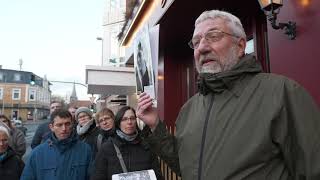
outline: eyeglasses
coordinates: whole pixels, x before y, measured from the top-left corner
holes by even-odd
[[[0,139],[0,142],[3,144],[7,144],[9,140],[7,139]]]
[[[239,38],[239,36],[232,34],[228,33],[218,30],[212,30],[207,32],[202,36],[196,36],[191,39],[188,43],[189,47],[193,49],[197,49],[199,46],[202,39],[203,37],[205,41],[206,39],[206,42],[211,43],[220,41],[224,36],[224,35],[228,35],[234,37]]]
[[[132,121],[136,121],[136,117],[132,116],[133,117],[124,117],[123,116],[122,121],[130,121],[128,120]]]
[[[105,121],[109,122],[113,120],[111,117],[104,117],[100,119],[99,118],[99,123],[105,122]]]
[[[4,120],[0,120],[1,121],[4,123],[9,123],[9,121],[5,119]]]

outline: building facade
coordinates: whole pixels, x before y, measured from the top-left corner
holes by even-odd
[[[102,40],[103,46],[103,61],[102,66],[94,66],[90,65],[86,66],[86,84],[88,84],[88,94],[100,94],[96,105],[97,111],[104,107],[110,108],[115,112],[124,105],[136,106],[135,81],[133,66],[133,62],[124,61],[125,59],[125,48],[120,46],[118,39],[119,35],[121,32],[126,19],[127,19],[134,6],[139,0],[106,0],[105,13],[103,18],[104,34],[99,40]]]
[[[50,83],[44,78],[39,77],[31,72],[24,71],[20,71],[5,69],[0,69],[0,99],[1,107],[0,112],[8,117],[12,119],[19,119],[24,121],[29,120],[37,120],[43,118],[49,114],[49,108],[51,95],[50,86],[49,88]]]
[[[118,39],[118,35],[121,31],[121,29],[125,21],[126,7],[126,0],[107,0],[106,3],[105,10],[105,14],[103,18],[104,33],[103,40],[103,65],[117,65],[122,62],[121,61],[121,60],[124,55],[124,48],[119,46]]]
[[[165,121],[168,126],[174,126],[176,118],[182,105],[192,96],[197,92],[196,80],[198,75],[196,71],[193,56],[193,51],[187,44],[192,37],[194,26],[194,21],[204,10],[217,9],[228,11],[239,17],[243,24],[247,37],[247,43],[251,45],[247,53],[253,53],[261,63],[265,72],[270,72],[284,75],[300,83],[311,95],[319,106],[320,104],[320,89],[319,82],[320,70],[319,72],[320,62],[315,58],[320,55],[320,51],[317,51],[317,46],[311,45],[319,40],[320,20],[318,22],[320,1],[301,0],[289,1],[285,1],[279,12],[277,22],[286,23],[290,21],[295,22],[297,35],[294,40],[290,40],[283,29],[274,29],[268,21],[264,11],[262,11],[258,0],[232,1],[234,0],[202,0],[196,1],[174,0],[142,0],[138,6],[139,11],[133,13],[121,38],[122,45],[129,49],[133,46],[133,41],[136,37],[136,32],[140,30],[143,26],[148,26],[150,30],[150,37],[154,44],[153,52],[156,58],[152,58],[157,67],[155,72],[156,78],[158,109],[161,118]],[[153,36],[152,29],[157,29]],[[130,57],[129,53],[126,57]],[[126,59],[130,62],[130,58]]]

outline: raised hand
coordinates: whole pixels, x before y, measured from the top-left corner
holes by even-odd
[[[151,128],[151,130],[155,129],[157,125],[159,120],[158,119],[157,109],[153,107],[152,108],[153,100],[149,95],[144,92],[139,96],[138,100],[138,104],[136,114],[139,119],[140,119],[147,125]]]

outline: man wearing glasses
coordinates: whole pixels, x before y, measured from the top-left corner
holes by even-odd
[[[235,180],[246,179],[258,180],[262,179],[279,180],[304,179],[313,180],[320,179],[320,111],[310,96],[299,84],[285,77],[273,74],[263,73],[261,67],[252,55],[245,55],[246,35],[239,19],[232,14],[222,11],[213,10],[203,12],[196,21],[193,37],[189,44],[194,51],[195,64],[200,76],[199,85],[199,92],[190,99],[182,108],[176,122],[176,136],[171,136],[166,130],[164,125],[157,116],[157,111],[152,106],[152,99],[145,93],[141,94],[138,101],[137,116],[151,128],[152,132],[149,138],[152,149],[158,153],[168,164],[172,170],[182,175],[183,180],[224,180],[231,179]]]
[[[54,111],[62,108],[62,103],[58,101],[52,101],[50,104],[50,113],[47,121],[40,125],[38,127],[33,137],[31,144],[31,148],[33,149],[40,144],[46,140],[51,131],[50,132],[49,125],[49,120],[51,115]]]
[[[92,169],[93,158],[90,146],[85,143],[80,141],[73,129],[72,115],[66,110],[56,110],[51,114],[49,126],[51,132],[47,140],[33,150],[22,173],[21,180],[39,180],[54,179],[83,180],[88,180],[90,177]]]

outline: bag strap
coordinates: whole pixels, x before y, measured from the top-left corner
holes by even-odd
[[[100,133],[97,138],[97,150],[99,151],[101,148],[103,137]]]
[[[116,144],[112,142],[115,149],[117,153],[117,156],[120,162],[123,172],[126,173],[128,172],[126,167],[121,153],[118,146],[116,145],[114,145]]]

